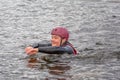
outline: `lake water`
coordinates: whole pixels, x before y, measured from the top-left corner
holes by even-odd
[[[120,80],[120,23],[120,0],[1,0],[0,3],[0,60],[0,80]],[[55,55],[53,58],[58,58],[58,61],[55,59],[43,61],[37,56],[37,60],[33,59],[32,60],[24,53],[24,48],[30,44],[46,40],[50,40],[50,31],[57,26],[64,26],[69,30],[70,34],[70,41],[77,49],[79,54],[75,56],[71,56],[65,55],[60,57]],[[45,54],[45,57],[52,57]],[[38,55],[42,56],[43,54]]]

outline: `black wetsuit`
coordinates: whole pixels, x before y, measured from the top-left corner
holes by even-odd
[[[41,52],[49,54],[61,54],[65,53],[72,54],[77,54],[77,53],[73,46],[68,42],[64,43],[62,46],[58,47],[53,46],[50,44],[41,44],[39,43],[32,45],[32,47],[37,48],[38,48],[39,52]]]

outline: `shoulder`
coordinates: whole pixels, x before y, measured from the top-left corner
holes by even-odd
[[[68,42],[66,45],[66,47],[72,50],[72,53],[76,55],[77,53],[76,49],[74,48],[72,44]]]

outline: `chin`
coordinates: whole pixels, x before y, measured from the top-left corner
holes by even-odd
[[[58,47],[58,45],[54,44],[51,45],[54,46]]]

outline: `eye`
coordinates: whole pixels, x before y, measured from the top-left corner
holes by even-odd
[[[52,36],[52,39],[57,39],[57,37],[56,36]]]
[[[54,39],[58,39],[58,37],[56,36],[54,36]]]

